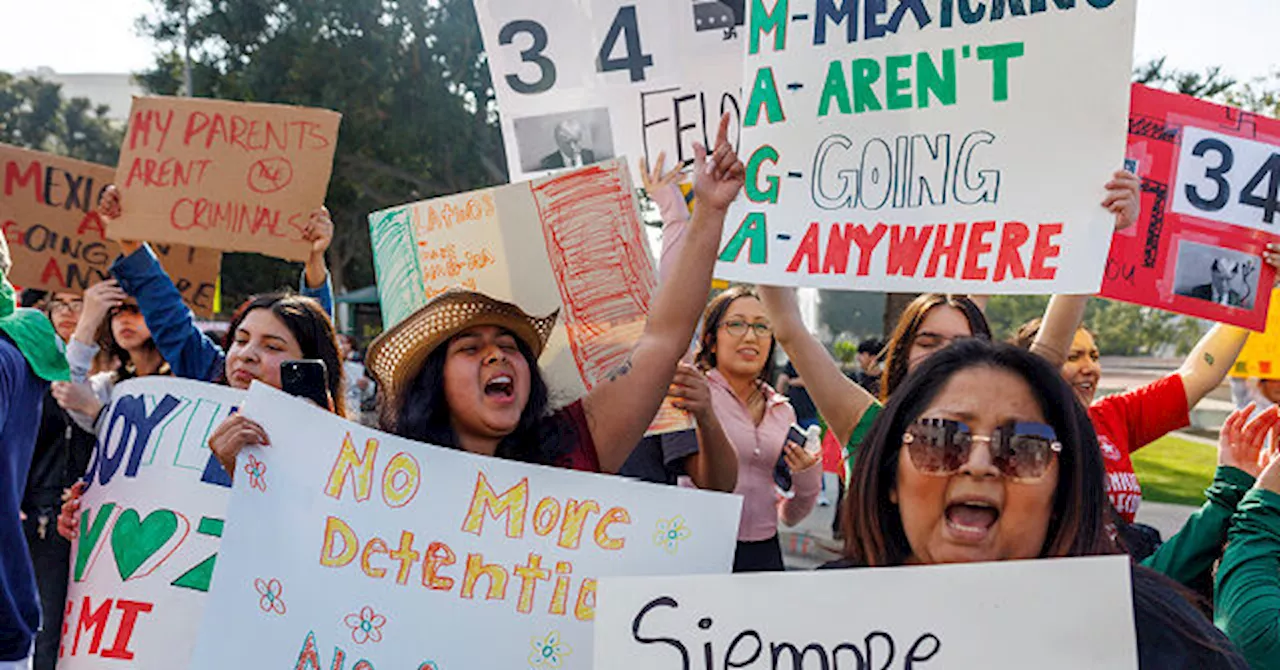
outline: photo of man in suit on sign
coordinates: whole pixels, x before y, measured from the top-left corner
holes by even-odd
[[[582,147],[584,134],[582,124],[572,118],[557,124],[554,131],[555,141],[558,150],[543,157],[540,164],[543,169],[556,169],[572,167],[582,167],[596,162],[593,150]]]
[[[1183,284],[1175,292],[1180,295],[1234,308],[1251,309],[1253,305],[1254,290],[1253,286],[1256,281],[1256,266],[1251,260],[1222,255],[1211,258],[1209,269],[1209,282]]]

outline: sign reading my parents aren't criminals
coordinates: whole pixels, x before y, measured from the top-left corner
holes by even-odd
[[[1123,166],[1135,5],[1125,0],[1023,0],[1006,2],[783,0],[749,0],[746,24],[742,156],[748,167],[745,193],[730,211],[716,277],[749,282],[839,289],[1003,293],[1093,293],[1099,289],[1113,217],[1101,207],[1105,183]]]

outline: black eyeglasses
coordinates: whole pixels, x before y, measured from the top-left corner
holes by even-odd
[[[771,336],[772,332],[772,328],[770,324],[762,322],[749,323],[741,320],[733,320],[722,323],[723,327],[731,336],[737,337],[741,337],[745,335],[748,329],[752,329],[758,338],[763,338]]]
[[[1037,480],[1044,476],[1055,456],[1063,448],[1051,426],[1033,422],[1010,422],[996,428],[990,436],[977,436],[962,422],[948,419],[933,418],[919,420],[908,427],[902,438],[914,466],[923,473],[936,476],[947,476],[957,472],[968,462],[974,442],[987,442],[991,451],[992,463],[1004,477],[1016,480]]]
[[[48,312],[51,314],[58,314],[67,311],[78,315],[83,309],[83,302],[79,300],[72,301],[52,300],[47,305]]]

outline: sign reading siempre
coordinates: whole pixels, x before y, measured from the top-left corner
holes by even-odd
[[[722,113],[730,112],[735,130],[740,119],[742,28],[745,11],[744,0],[644,0],[475,0],[499,107],[511,181],[516,182],[557,169],[578,167],[618,156],[654,159],[664,151],[668,162],[692,160],[692,142],[710,143]]]
[[[615,670],[679,670],[719,668],[762,670],[773,668],[1004,670],[1076,670],[1136,670],[1138,657],[1130,592],[1130,564],[1125,557],[1050,559],[936,566],[707,577],[602,579],[596,629],[594,667]]]
[[[183,243],[232,251],[251,251],[292,260],[306,260],[311,245],[301,238],[311,212],[323,205],[331,170],[341,115],[330,110],[189,98],[135,97],[114,183],[120,189],[126,214],[107,231],[114,238]]]
[[[1268,243],[1280,242],[1280,121],[1192,98],[1134,84],[1132,90],[1128,162],[1142,180],[1142,212],[1139,225],[1115,233],[1102,290],[1103,296],[1261,331],[1266,324],[1275,272],[1261,257]]]
[[[120,252],[118,245],[106,238],[105,224],[95,211],[102,192],[111,182],[115,171],[104,166],[0,144],[0,162],[4,183],[0,198],[0,225],[9,244],[14,266],[9,277],[17,286],[80,294],[89,286],[107,278],[109,266]],[[153,246],[163,266],[191,309],[203,317],[210,317],[222,252],[174,244]]]
[[[88,485],[82,500],[79,534],[72,546],[72,564],[58,666],[66,670],[165,670],[188,667],[202,618],[223,531],[229,491],[218,479],[226,479],[205,443],[211,433],[245,395],[227,387],[173,378],[147,377],[116,385],[86,478]]]
[[[657,287],[652,260],[640,222],[637,203],[626,166],[617,159],[538,180],[444,197],[373,213],[369,217],[376,273],[385,327],[390,328],[450,287],[463,286],[518,305],[530,314],[542,316],[559,310],[560,320],[541,358],[550,387],[568,397],[579,397],[623,364],[643,329]],[[651,430],[661,432],[693,428],[686,413],[665,404]]]
[[[741,154],[747,166],[745,191],[727,220],[717,277],[729,280],[835,289],[1001,293],[1095,293],[1100,284],[1113,217],[1101,207],[1105,184],[1122,164],[1135,9],[1134,2],[926,3],[918,1],[750,0],[745,36]]]
[[[597,579],[605,576],[727,573],[731,567],[740,508],[740,498],[478,456],[403,439],[351,423],[263,384],[253,384],[243,411],[264,427],[272,446],[247,449],[240,456],[229,515],[210,604],[192,669],[253,668],[590,668]]]

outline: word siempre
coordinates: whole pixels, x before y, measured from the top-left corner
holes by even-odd
[[[393,578],[398,585],[408,585],[412,575],[427,591],[456,592],[461,599],[475,599],[479,590],[485,600],[508,600],[513,574],[519,581],[514,609],[521,614],[532,614],[540,582],[553,586],[545,612],[554,615],[568,615],[573,594],[572,616],[584,622],[594,619],[596,579],[581,578],[574,593],[572,561],[551,559],[544,564],[544,555],[531,551],[525,560],[510,567],[486,562],[482,552],[469,552],[463,559],[449,544],[439,541],[418,542],[414,532],[402,529],[394,549],[382,536],[370,535],[364,541],[348,521],[332,515],[325,518],[319,561],[322,566],[339,569],[355,565],[369,578],[380,580]],[[479,471],[460,531],[482,537],[486,518],[498,522],[506,538],[520,541],[530,529],[536,537],[554,538],[556,549],[569,552],[580,550],[589,531],[590,542],[603,551],[620,551],[627,541],[616,530],[631,524],[631,515],[622,506],[605,509],[595,500],[558,499],[547,495],[531,506],[529,478],[524,478],[499,494],[484,473]],[[358,504],[373,500],[375,489],[386,506],[394,510],[407,505],[418,495],[422,476],[418,461],[405,451],[394,454],[383,466],[381,479],[374,479],[379,440],[368,438],[361,452],[347,433],[323,490],[324,494],[338,501],[347,490]]]

